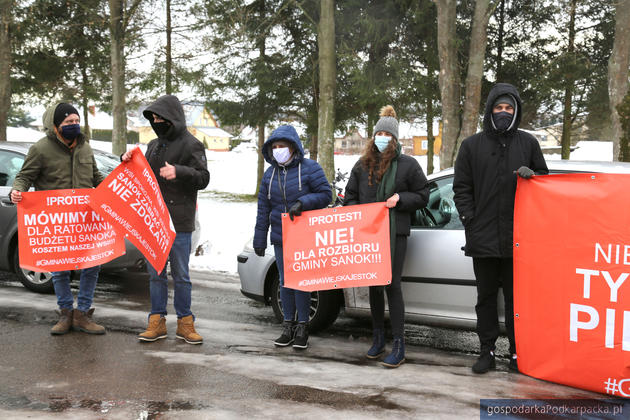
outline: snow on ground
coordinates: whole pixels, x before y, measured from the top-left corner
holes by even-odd
[[[237,201],[229,194],[254,194],[256,190],[257,157],[256,150],[248,144],[242,144],[230,152],[206,152],[210,174],[210,182],[205,191],[200,192],[198,204],[201,233],[199,244],[202,245],[203,255],[191,256],[190,264],[192,268],[199,270],[223,271],[231,273],[237,273],[237,256],[242,250],[245,244],[253,237],[257,206],[256,201]],[[571,155],[571,160],[585,160],[612,161],[612,142],[581,141]],[[359,155],[335,155],[335,168],[349,174]],[[93,140],[91,144],[94,148],[111,152],[111,143]],[[425,156],[416,157],[426,174],[427,160]],[[548,160],[561,159],[559,154],[545,155]],[[435,158],[434,167],[439,169],[439,158]],[[147,149],[145,145],[139,145],[143,152]],[[128,149],[135,147],[129,144]]]

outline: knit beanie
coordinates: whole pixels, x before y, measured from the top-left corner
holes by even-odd
[[[398,121],[396,118],[396,113],[394,109],[390,104],[381,108],[380,113],[380,118],[376,124],[374,128],[374,134],[380,131],[384,131],[390,133],[398,141]]]
[[[515,106],[515,102],[512,96],[507,94],[505,94],[500,96],[495,100],[493,104],[493,108],[500,104],[508,104],[514,108]]]
[[[56,108],[54,112],[53,123],[57,128],[61,124],[68,115],[75,114],[80,115],[77,109],[71,105],[67,103],[60,103]]]

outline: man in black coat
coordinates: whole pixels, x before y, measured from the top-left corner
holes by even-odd
[[[503,288],[505,308],[505,324],[510,346],[510,369],[517,371],[513,308],[513,217],[517,175],[527,179],[537,174],[548,174],[548,169],[538,142],[532,135],[518,129],[522,114],[522,103],[516,88],[510,84],[497,83],[489,94],[485,110],[483,131],[467,138],[463,141],[456,160],[453,188],[455,193],[454,200],[465,230],[466,238],[465,255],[473,257],[473,266],[477,284],[477,329],[482,353],[471,369],[476,373],[484,373],[495,367],[495,343],[499,333],[497,299],[499,287]]]
[[[191,310],[191,291],[192,287],[189,275],[189,259],[192,233],[195,229],[195,216],[198,190],[204,189],[208,185],[210,176],[207,167],[205,148],[187,129],[185,113],[179,99],[172,95],[164,95],[148,106],[143,112],[144,117],[148,119],[157,137],[148,144],[145,156],[155,175],[175,229],[176,235],[168,259],[174,283],[174,297],[173,302],[177,317],[177,326],[176,337],[190,344],[201,344],[204,340],[194,329],[194,316]],[[167,337],[165,317],[167,313],[168,285],[166,265],[159,273],[149,264],[151,308],[147,330],[137,336],[140,341],[151,342]],[[131,159],[130,151],[121,156],[124,161]]]

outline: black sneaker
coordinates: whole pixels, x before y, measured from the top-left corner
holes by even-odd
[[[299,322],[295,329],[295,334],[294,339],[293,348],[300,349],[306,349],[308,346],[308,326],[306,322]]]
[[[295,325],[293,321],[289,321],[285,320],[283,323],[283,330],[281,336],[277,338],[274,342],[275,345],[279,347],[284,347],[289,345],[294,342],[294,337]]]
[[[516,354],[512,354],[508,365],[509,370],[513,371],[514,372],[519,372],[518,367],[517,359],[517,355]]]
[[[479,357],[472,367],[472,372],[479,374],[483,374],[496,367],[495,358],[493,351],[483,351]]]

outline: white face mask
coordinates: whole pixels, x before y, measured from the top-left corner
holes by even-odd
[[[378,149],[381,153],[386,149],[391,139],[391,136],[387,136],[377,135],[375,137],[375,144]]]
[[[279,148],[276,148],[272,149],[273,156],[276,161],[280,164],[284,164],[285,163],[289,160],[291,156],[291,152],[289,147],[283,147]]]

